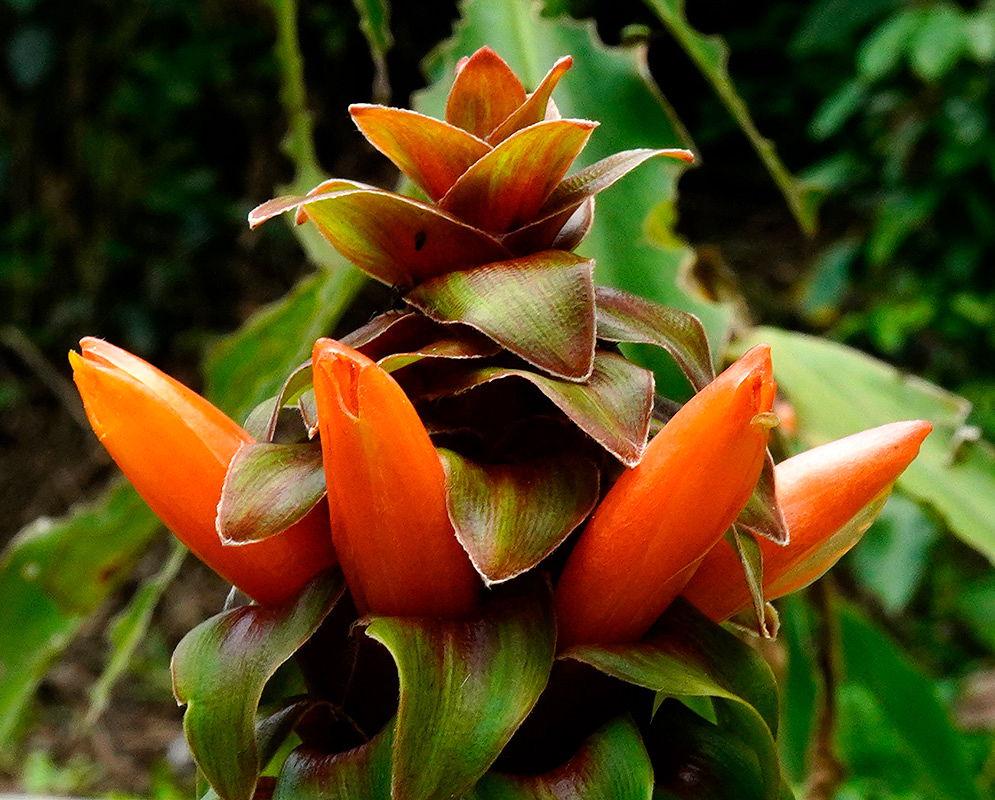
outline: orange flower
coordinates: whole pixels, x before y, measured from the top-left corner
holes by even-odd
[[[103,445],[154,512],[195,555],[231,583],[260,603],[277,604],[292,598],[312,576],[336,563],[325,513],[312,513],[284,532],[255,543],[223,547],[215,526],[216,511],[229,463],[242,444],[253,440],[244,430],[205,399],[136,356],[97,338],[82,339],[81,354],[70,352],[69,357],[90,423]]]
[[[560,644],[628,642],[639,639],[680,592],[699,560],[713,547],[746,504],[760,475],[765,455],[774,393],[769,348],[762,345],[751,350],[690,400],[651,442],[641,463],[623,474],[606,496],[572,551],[556,590]]]
[[[791,538],[785,547],[763,538],[758,539],[763,559],[763,583],[767,600],[795,591],[817,579],[856,543],[874,518],[872,513],[859,520],[860,524],[846,525],[863,510],[888,494],[893,483],[918,454],[920,445],[933,427],[925,420],[886,424],[809,450],[780,463],[775,469],[776,492]],[[737,554],[729,543],[721,540],[703,561],[684,591],[683,595],[713,620],[723,621],[753,605]]]
[[[467,555],[458,542],[446,506],[444,469],[433,445],[411,402],[393,378],[369,358],[334,340],[319,339],[313,350],[313,375],[334,542],[353,598],[360,612],[400,616],[463,617],[476,609],[481,584]]]

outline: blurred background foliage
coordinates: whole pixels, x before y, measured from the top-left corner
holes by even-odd
[[[461,17],[456,1],[385,5],[374,0],[309,0],[298,8],[299,40],[315,146],[312,163],[280,148],[293,117],[286,93],[287,55],[275,52],[277,16],[264,0],[118,1],[0,0],[0,438],[6,451],[0,467],[1,543],[35,518],[99,496],[112,471],[80,420],[63,355],[84,334],[105,336],[199,387],[198,364],[210,347],[208,388],[222,386],[232,342],[263,357],[278,325],[290,336],[335,323],[309,316],[313,304],[335,293],[334,264],[315,275],[293,234],[279,223],[251,235],[243,225],[247,210],[313,170],[387,185],[395,178],[355,131],[344,110],[347,103],[386,99],[403,106],[427,81],[419,66]],[[995,2],[832,0],[746,4],[717,0],[548,0],[544,13],[593,20],[606,44],[646,43],[650,69],[702,160],[682,177],[676,206],[662,206],[654,220],[675,253],[689,241],[697,254],[688,276],[700,293],[736,305],[739,320],[822,334],[929,379],[973,401],[971,424],[995,439]],[[814,797],[887,798],[995,796],[995,576],[987,557],[947,535],[944,515],[897,495],[833,580],[783,605],[784,635],[769,651],[785,687],[784,759],[793,779]],[[95,531],[131,519],[129,542],[81,557],[65,529],[54,546],[44,523],[28,529],[0,565],[4,576],[55,563],[72,565],[60,586],[71,595],[48,621],[20,703],[41,689],[30,713],[0,719],[3,745],[16,742],[29,756],[0,759],[8,784],[35,791],[74,792],[120,788],[154,797],[175,797],[190,777],[163,755],[178,729],[164,664],[176,637],[217,608],[224,590],[190,564],[170,586],[177,569],[139,503],[119,491],[84,520]],[[103,725],[145,740],[146,748],[106,741],[80,722],[94,706],[105,710]],[[364,321],[385,295],[366,286],[342,324]],[[290,301],[252,320],[234,340],[221,338],[293,289]],[[116,691],[119,710],[105,709],[112,686],[123,675],[131,676]],[[11,628],[16,604],[3,604],[0,628]],[[165,731],[151,731],[139,716],[159,720]],[[773,140],[785,168],[761,138]]]

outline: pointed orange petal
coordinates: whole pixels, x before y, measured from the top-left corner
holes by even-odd
[[[444,195],[464,172],[491,149],[489,145],[460,128],[413,111],[374,105],[356,104],[348,108],[357,126],[367,139],[433,200],[437,200]]]
[[[570,556],[556,590],[560,647],[584,643],[633,642],[642,636],[677,595],[700,559],[714,546],[745,505],[760,474],[766,450],[768,427],[755,421],[757,415],[770,410],[773,396],[769,348],[760,345],[745,355],[689,401],[650,443],[641,462],[621,476],[598,508]]]
[[[490,47],[482,47],[461,65],[449,94],[446,109],[446,121],[482,139],[486,137],[526,101],[525,89],[510,67]]]
[[[215,526],[216,511],[229,462],[242,444],[253,440],[244,430],[209,402],[138,357],[98,339],[86,338],[81,341],[82,354],[70,353],[74,376],[94,432],[142,497],[172,532],[202,561],[255,600],[264,603],[280,603],[293,597],[312,576],[336,563],[325,513],[312,513],[284,532],[260,542],[235,547],[222,545]]]
[[[495,146],[515,132],[545,119],[552,93],[560,79],[572,65],[573,61],[572,57],[566,56],[559,59],[550,70],[536,89],[521,106],[520,106],[499,125],[486,138],[488,143]]]
[[[776,494],[788,527],[789,543],[782,546],[766,539],[757,539],[763,556],[763,583],[767,599],[773,599],[801,588],[820,576],[856,543],[857,537],[830,546],[833,535],[877,499],[889,492],[893,483],[917,455],[921,444],[932,428],[927,421],[889,423],[806,451],[777,465],[775,469]],[[708,555],[684,590],[684,595],[704,613],[716,621],[722,621],[753,605],[738,558],[729,544],[721,540]]]
[[[360,611],[402,616],[426,615],[453,618],[468,615],[476,607],[481,583],[457,538],[446,508],[444,468],[414,407],[392,377],[364,355],[332,339],[319,339],[313,351],[313,375],[334,540],[350,590]]]
[[[493,233],[504,233],[531,222],[547,198],[559,183],[573,161],[585,146],[597,123],[584,120],[555,120],[536,124],[514,134],[477,162],[460,178],[439,204],[441,208],[474,226]]]

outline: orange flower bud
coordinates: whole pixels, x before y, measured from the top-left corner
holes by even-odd
[[[445,476],[441,461],[413,405],[393,378],[369,358],[334,340],[319,339],[313,350],[313,375],[334,542],[353,598],[360,612],[399,616],[463,617],[477,607],[481,583],[467,555],[458,542],[446,507]]]
[[[312,513],[280,534],[255,543],[223,547],[215,526],[216,512],[228,466],[238,449],[252,439],[241,427],[200,396],[136,356],[97,338],[82,339],[81,354],[70,352],[69,357],[88,418],[98,438],[146,502],[162,521],[194,554],[224,578],[261,604],[277,604],[292,598],[306,582],[323,569],[336,563],[325,515]]]
[[[865,508],[888,493],[893,483],[918,454],[920,445],[933,427],[925,420],[886,424],[806,451],[777,465],[775,469],[775,490],[789,530],[790,541],[785,547],[763,538],[758,539],[763,559],[763,581],[765,597],[769,600],[799,589],[817,579],[854,545],[871,521],[870,517],[843,539],[833,536]],[[728,542],[720,541],[706,557],[684,591],[685,597],[713,620],[722,621],[752,606],[752,602],[738,556]]]
[[[640,464],[621,475],[595,513],[570,556],[556,590],[560,644],[628,642],[639,639],[680,592],[699,560],[713,547],[746,504],[759,477],[764,460],[774,393],[769,348],[763,345],[752,349],[688,402],[650,443]]]

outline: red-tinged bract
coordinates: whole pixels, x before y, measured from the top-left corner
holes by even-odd
[[[313,376],[334,541],[353,598],[360,611],[395,616],[465,617],[476,609],[482,584],[455,535],[446,506],[444,468],[413,405],[392,377],[367,357],[332,339],[319,339],[313,351]]]
[[[624,473],[606,496],[571,553],[556,590],[560,648],[576,644],[629,642],[638,640],[680,592],[696,565],[730,526],[749,499],[762,469],[771,421],[766,412],[770,412],[775,391],[768,347],[762,345],[750,351],[691,399],[651,442],[640,464]]]
[[[926,421],[888,423],[806,451],[777,465],[775,472],[776,494],[789,531],[789,543],[783,546],[762,538],[758,539],[763,561],[763,582],[765,598],[769,600],[797,590],[821,576],[856,543],[873,518],[864,519],[858,529],[841,538],[834,536],[864,509],[889,492],[893,483],[915,458],[922,442],[932,429]],[[707,555],[684,590],[683,595],[713,620],[723,621],[753,605],[738,557],[729,543],[723,540]]]
[[[254,600],[267,605],[288,602],[318,572],[336,563],[326,515],[321,506],[284,532],[255,543],[223,546],[215,526],[216,511],[229,464],[240,446],[253,440],[241,427],[200,396],[136,356],[97,338],[82,339],[80,355],[72,351],[69,357],[88,418],[99,439],[146,502],[172,532],[203,562]]]

